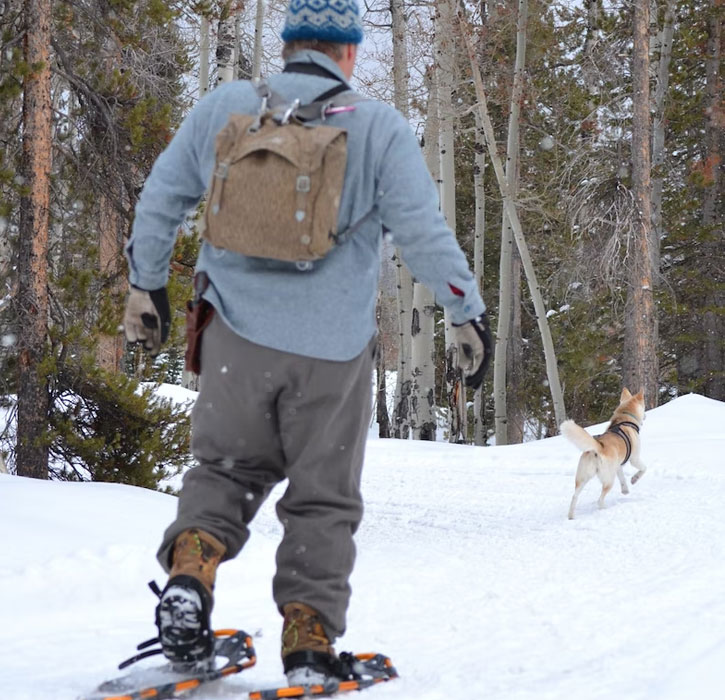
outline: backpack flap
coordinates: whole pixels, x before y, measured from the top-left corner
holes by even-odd
[[[335,244],[338,213],[346,165],[346,131],[328,126],[307,127],[293,121],[280,125],[276,120],[235,114],[217,138],[217,160],[205,216],[204,238],[213,245],[246,255],[295,262],[322,258]]]

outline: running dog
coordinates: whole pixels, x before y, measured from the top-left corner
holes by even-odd
[[[565,420],[559,429],[564,436],[583,452],[577,467],[574,492],[568,514],[569,519],[573,519],[576,505],[580,492],[592,477],[597,475],[602,484],[602,491],[598,502],[600,508],[604,508],[604,500],[614,484],[615,476],[619,479],[623,494],[628,494],[629,490],[623,470],[623,465],[629,461],[638,469],[630,481],[634,485],[646,471],[646,467],[640,458],[640,440],[639,431],[645,417],[644,397],[642,389],[634,396],[625,388],[621,392],[620,402],[611,419],[607,431],[601,435],[592,436],[572,420]]]

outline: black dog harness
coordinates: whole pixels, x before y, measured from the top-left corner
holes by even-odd
[[[630,421],[622,421],[624,422],[612,425],[608,428],[607,432],[611,432],[617,435],[625,442],[626,448],[626,456],[621,464],[623,465],[630,459],[632,448],[631,439],[623,429],[623,426],[631,427],[639,434],[639,425]]]

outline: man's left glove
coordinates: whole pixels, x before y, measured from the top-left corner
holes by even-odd
[[[166,287],[147,292],[132,285],[127,299],[124,320],[124,327],[126,338],[129,343],[142,343],[145,350],[149,351],[152,357],[158,355],[162,344],[166,342],[169,334],[170,324],[170,307]]]
[[[461,325],[453,324],[453,337],[458,350],[457,357],[458,366],[464,372],[466,385],[477,390],[481,385],[492,356],[492,344],[488,320],[484,313],[477,317]]]

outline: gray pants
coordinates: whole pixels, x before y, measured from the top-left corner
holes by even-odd
[[[276,556],[277,568],[272,591],[279,610],[289,602],[302,602],[318,610],[331,642],[343,633],[350,594],[349,578],[355,559],[354,535],[364,511],[359,486],[371,408],[371,375],[375,339],[361,355],[349,362],[336,362],[305,357],[262,347],[239,337],[216,315],[203,335],[201,390],[192,411],[192,451],[199,464],[185,475],[179,500],[177,518],[166,531],[157,557],[168,572],[174,539],[184,530],[197,527],[217,537],[227,548],[225,559],[235,558],[249,537],[248,525],[275,484],[286,478],[289,486],[275,508],[285,531]]]

